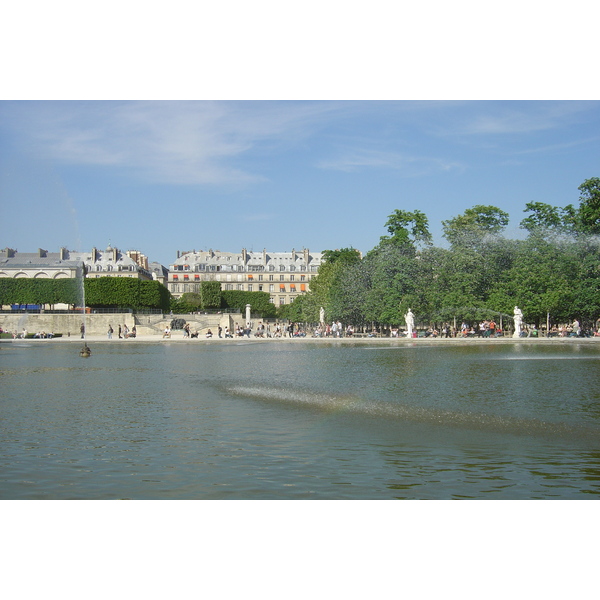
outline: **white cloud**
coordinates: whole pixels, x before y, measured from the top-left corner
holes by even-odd
[[[243,184],[263,180],[262,175],[237,166],[236,161],[258,145],[291,143],[309,135],[322,116],[333,109],[333,103],[175,102],[69,102],[15,103],[3,116],[8,123],[16,118],[16,127],[36,153],[63,164],[112,166],[130,170],[146,181],[175,184]]]
[[[351,172],[367,168],[378,168],[395,170],[406,176],[418,176],[436,172],[457,169],[462,170],[463,166],[459,162],[433,157],[410,156],[395,152],[359,149],[349,149],[341,152],[338,157],[320,161],[317,166],[323,169]]]
[[[569,101],[568,102],[554,101],[540,102],[488,102],[444,103],[440,104],[440,108],[449,107],[457,113],[448,120],[449,115],[445,112],[443,124],[438,127],[436,133],[442,135],[490,135],[523,134],[562,128],[580,120],[590,110],[598,110],[598,103]],[[432,129],[436,130],[435,123]]]

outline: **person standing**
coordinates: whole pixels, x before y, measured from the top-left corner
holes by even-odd
[[[221,338],[222,338],[222,328],[219,324],[218,329],[218,337]]]
[[[81,337],[81,339],[84,339],[85,335],[85,326],[83,322],[80,327]]]
[[[118,338],[121,339],[122,339],[122,328],[120,324],[119,323],[118,330]]]
[[[112,339],[112,335],[114,330],[113,329],[111,325],[112,324],[109,324],[108,329],[107,336],[108,334],[108,339]]]

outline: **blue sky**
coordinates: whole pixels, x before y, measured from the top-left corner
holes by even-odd
[[[315,251],[351,246],[366,252],[378,243],[388,215],[396,209],[421,210],[428,216],[435,243],[442,245],[441,222],[476,204],[492,204],[510,213],[509,235],[521,235],[518,228],[526,202],[538,201],[561,206],[578,201],[578,186],[587,178],[600,176],[600,101],[4,101],[0,103],[0,206],[3,228],[1,245],[32,252],[41,247],[56,252],[61,245],[77,251],[112,244],[125,250],[136,249],[166,265],[175,260],[177,250],[201,249],[286,251],[307,247]]]

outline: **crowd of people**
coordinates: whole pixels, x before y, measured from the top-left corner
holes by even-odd
[[[117,332],[118,334],[118,339],[137,338],[137,332],[135,324],[130,331],[126,324],[120,325],[119,323]],[[108,325],[107,335],[108,339],[112,339],[113,334],[114,330],[111,324]]]

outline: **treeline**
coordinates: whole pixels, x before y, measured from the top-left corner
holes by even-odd
[[[90,308],[156,309],[178,313],[187,313],[202,310],[227,309],[245,311],[246,304],[251,304],[253,314],[258,314],[265,318],[277,317],[277,309],[270,301],[269,293],[263,292],[222,291],[220,282],[201,282],[199,293],[186,293],[179,299],[174,299],[166,287],[156,281],[146,281],[130,278],[108,277],[90,279],[84,279],[84,295],[82,295],[81,280],[72,278],[68,279],[58,279],[0,278],[0,305],[44,305],[51,308],[57,304],[65,304],[74,307],[80,307],[84,304]]]
[[[163,285],[156,281],[145,281],[131,278],[103,277],[92,279],[84,279],[85,305],[91,308],[102,308],[152,309],[170,310],[170,293]],[[46,305],[52,307],[57,304],[82,307],[84,299],[81,287],[81,280],[73,278],[69,279],[56,279],[0,278],[0,305],[23,304],[31,304]]]
[[[278,316],[276,306],[270,302],[270,295],[266,292],[253,292],[233,290],[221,290],[220,282],[201,282],[198,293],[189,292],[184,294],[178,299],[174,299],[171,304],[171,310],[177,314],[193,312],[201,310],[220,309],[239,310],[243,315],[247,303],[251,305],[253,314],[257,314],[265,318],[273,318]]]
[[[420,324],[441,324],[455,319],[473,322],[485,318],[512,317],[515,304],[523,311],[525,322],[545,325],[548,313],[552,323],[569,322],[576,318],[582,323],[593,324],[600,315],[600,178],[592,178],[579,185],[579,206],[557,207],[537,202],[526,204],[520,227],[528,233],[525,240],[508,239],[502,235],[508,223],[508,214],[495,206],[478,205],[447,221],[442,221],[443,235],[449,244],[447,248],[433,247],[427,216],[420,211],[395,210],[385,224],[388,235],[381,237],[379,244],[363,257],[353,248],[324,252],[325,261],[310,285],[311,293],[296,299],[289,309],[289,319],[302,322],[318,322],[320,306],[324,308],[326,321],[339,320],[346,324],[404,325],[404,314],[411,308]]]

